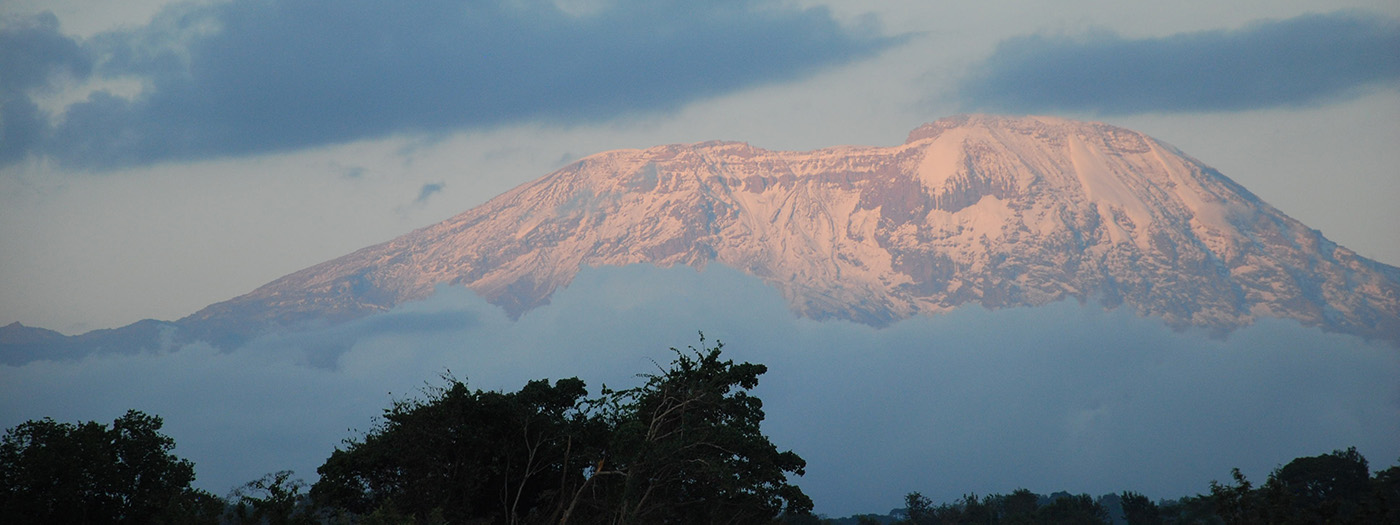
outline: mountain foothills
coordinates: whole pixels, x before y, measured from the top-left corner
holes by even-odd
[[[1293,318],[1306,325],[1400,344],[1400,269],[1359,256],[1277,210],[1210,167],[1149,136],[1105,124],[1044,117],[969,115],[943,119],[914,129],[904,144],[891,147],[841,146],[806,152],[771,151],[736,142],[709,142],[597,153],[437,224],[280,278],[247,294],[212,306],[169,325],[180,338],[235,342],[265,331],[349,320],[429,296],[439,284],[466,286],[516,317],[545,303],[584,267],[650,263],[658,266],[724,264],[757,277],[780,291],[797,314],[817,319],[846,319],[877,326],[970,304],[993,308],[1041,305],[1070,298],[1128,308],[1176,327],[1203,327],[1222,333],[1265,317]],[[11,326],[7,338],[47,339]]]

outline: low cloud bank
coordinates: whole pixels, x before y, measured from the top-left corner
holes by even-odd
[[[1079,36],[1030,35],[1008,39],[959,87],[961,98],[974,109],[1029,113],[1066,111],[1112,114],[1230,111],[1313,105],[1353,97],[1377,86],[1393,87],[1400,76],[1400,21],[1362,12],[1340,11],[1251,24],[1239,29],[1185,33],[1150,39],[1128,39],[1106,30]]]
[[[264,337],[230,353],[195,344],[167,354],[95,355],[76,362],[37,362],[0,368],[0,424],[7,428],[30,418],[109,421],[130,407],[163,416],[180,455],[196,461],[199,485],[218,494],[274,470],[293,469],[308,480],[341,439],[359,435],[392,400],[406,398],[447,370],[476,388],[516,390],[529,379],[580,376],[595,394],[602,385],[628,386],[672,357],[666,348],[697,344],[696,330],[726,343],[727,356],[770,366],[758,389],[769,417],[763,428],[781,448],[792,448],[810,462],[800,483],[824,513],[882,512],[899,505],[903,493],[918,490],[937,500],[1016,489],[1100,493],[1135,489],[1155,498],[1196,494],[1237,466],[1254,479],[1293,458],[1355,445],[1377,466],[1393,464],[1400,452],[1400,350],[1281,321],[1265,321],[1220,340],[1196,332],[1173,332],[1154,320],[1069,302],[1039,308],[992,311],[966,307],[945,315],[911,319],[884,329],[795,318],[776,291],[736,271],[713,264],[703,272],[638,266],[586,270],[551,303],[514,321],[467,290],[444,288],[428,300],[328,330]]]

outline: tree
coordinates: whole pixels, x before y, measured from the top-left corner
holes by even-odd
[[[1211,494],[1194,498],[1184,498],[1177,504],[1163,507],[1160,512],[1165,521],[1183,522],[1211,518],[1230,523],[1389,523],[1400,517],[1400,485],[1395,474],[1397,467],[1381,471],[1371,478],[1367,460],[1353,448],[1316,456],[1297,458],[1272,472],[1264,484],[1256,489],[1237,468],[1232,470],[1233,484],[1226,485],[1211,481]],[[1204,512],[1207,507],[1215,513]]]
[[[767,368],[761,365],[720,360],[722,344],[711,349],[678,351],[669,369],[644,375],[645,385],[625,390],[604,389],[599,398],[588,399],[584,383],[576,378],[531,382],[515,393],[473,391],[450,377],[446,386],[428,391],[428,399],[398,402],[384,413],[383,421],[361,439],[348,441],[318,469],[322,479],[310,490],[314,500],[364,516],[408,517],[421,523],[438,517],[449,522],[534,523],[760,523],[811,512],[812,500],[787,481],[787,474],[801,474],[806,462],[790,451],[779,451],[758,428],[764,416],[760,399],[747,394]]]
[[[604,390],[602,416],[612,431],[593,476],[600,499],[593,501],[592,518],[614,523],[758,523],[778,517],[781,513],[806,514],[812,509],[812,501],[797,487],[787,482],[787,473],[802,475],[806,462],[790,450],[781,452],[759,430],[764,416],[761,399],[747,394],[766,370],[765,365],[720,360],[723,343],[705,349],[702,333],[700,350],[690,346],[686,352],[671,348],[676,357],[663,373],[642,375],[648,380],[642,387],[620,391]]]
[[[306,488],[304,480],[292,478],[294,472],[286,470],[268,474],[257,480],[251,481],[234,490],[228,499],[233,506],[233,514],[238,523],[277,525],[285,525],[303,523],[316,523],[305,504],[302,490]]]
[[[1039,508],[1036,513],[1038,522],[1050,524],[1100,524],[1109,522],[1107,511],[1089,495],[1085,494],[1078,495],[1066,495],[1055,499],[1049,504]]]
[[[1159,525],[1163,522],[1157,505],[1144,495],[1136,492],[1123,492],[1120,496],[1123,518],[1129,525]]]
[[[1263,521],[1261,514],[1261,509],[1258,503],[1259,495],[1252,491],[1252,485],[1238,468],[1234,468],[1231,472],[1234,483],[1229,485],[1222,484],[1214,480],[1210,482],[1210,498],[1216,514],[1227,523],[1233,524],[1240,523],[1254,523]]]
[[[999,498],[1002,518],[1002,523],[1015,524],[1023,524],[1033,523],[1033,519],[1039,503],[1039,496],[1027,489],[1021,488],[1014,491],[1009,495]]]
[[[114,421],[110,428],[96,422],[77,424],[57,422],[49,418],[28,421],[8,430],[0,441],[0,514],[10,523],[125,523],[196,522],[214,520],[222,506],[212,495],[191,489],[190,484],[194,478],[193,463],[170,454],[176,443],[158,431],[164,423],[161,418],[133,410]]]
[[[1337,450],[1323,455],[1297,458],[1272,473],[1262,490],[1270,502],[1270,516],[1281,520],[1304,522],[1356,522],[1362,516],[1372,491],[1368,461],[1352,447],[1345,451]]]
[[[1369,506],[1370,512],[1365,517],[1374,523],[1400,523],[1400,464],[1385,469],[1377,472],[1372,479],[1372,495]]]
[[[991,523],[995,522],[997,515],[993,496],[988,496],[980,500],[975,494],[964,495],[961,505],[962,519],[969,523]]]
[[[337,449],[317,471],[322,475],[310,493],[318,503],[345,508],[356,514],[406,515],[423,522],[436,515],[453,522],[481,519],[504,523],[545,520],[544,515],[562,513],[560,493],[581,483],[586,464],[580,451],[593,425],[583,412],[584,383],[576,378],[558,380],[551,386],[547,380],[531,381],[518,393],[472,391],[462,382],[446,376],[447,386],[428,391],[428,399],[397,402],[384,413],[383,422],[360,441],[347,441],[346,449]]]
[[[904,525],[932,525],[937,523],[936,509],[930,499],[918,492],[910,492],[905,497],[905,518],[897,523]]]

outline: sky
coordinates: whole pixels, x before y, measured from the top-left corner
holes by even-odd
[[[1400,207],[1392,205],[1400,188],[1400,7],[1393,2],[1180,2],[1152,6],[1103,1],[1011,2],[959,7],[919,2],[544,0],[418,3],[410,8],[340,2],[300,2],[11,0],[0,9],[0,324],[19,322],[75,334],[149,318],[173,320],[300,269],[447,218],[596,151],[723,138],[772,149],[805,150],[843,144],[894,145],[919,124],[966,112],[1055,115],[1108,122],[1150,134],[1213,166],[1285,212],[1367,257],[1400,265]]]
[[[971,2],[804,0],[577,0],[427,1],[389,8],[379,1],[9,0],[0,4],[0,325],[18,322],[74,334],[149,318],[174,320],[298,270],[440,221],[599,150],[722,139],[789,151],[846,144],[895,145],[919,124],[967,112],[1055,115],[1122,125],[1173,144],[1334,241],[1383,263],[1400,265],[1400,54],[1400,5],[1393,1]],[[604,360],[574,359],[586,381],[615,377],[638,353],[687,344],[699,321],[710,320],[728,341],[788,363],[788,373],[770,363],[774,392],[790,400],[777,429],[825,457],[827,509],[883,511],[897,503],[834,488],[841,442],[884,435],[889,411],[847,411],[864,434],[801,430],[792,415],[817,405],[797,394],[796,377],[829,378],[848,399],[851,387],[833,374],[859,368],[874,384],[903,357],[937,370],[955,364],[986,378],[1018,357],[989,351],[1004,345],[968,330],[953,340],[984,352],[961,354],[927,340],[951,327],[1019,323],[1048,330],[1076,318],[1057,341],[1072,361],[1101,359],[1092,348],[1136,348],[1108,367],[1024,369],[1012,380],[960,384],[981,396],[1024,408],[999,415],[971,414],[952,403],[916,403],[950,396],[945,382],[902,376],[891,379],[905,406],[926,418],[984,418],[965,428],[1041,432],[1064,454],[1106,466],[1134,457],[1133,440],[1165,431],[1155,413],[1196,431],[1144,466],[1188,465],[1159,477],[1164,498],[1241,465],[1262,476],[1280,460],[1357,444],[1378,465],[1399,456],[1394,380],[1346,380],[1398,367],[1362,342],[1271,324],[1221,342],[1070,306],[1045,312],[967,312],[963,325],[941,318],[912,320],[881,332],[783,318],[778,307],[753,314],[825,359],[784,358],[774,334],[724,315],[723,296],[711,311],[669,307],[686,321],[621,316],[610,333],[577,344],[579,352],[628,349]],[[219,483],[257,478],[283,460],[308,463],[385,404],[383,390],[410,391],[448,362],[492,370],[487,387],[512,388],[541,371],[497,355],[489,366],[432,345],[464,338],[527,356],[525,341],[566,348],[567,333],[528,337],[467,296],[448,306],[445,329],[383,335],[396,322],[273,341],[227,354],[189,347],[165,357],[128,356],[2,369],[4,426],[44,413],[110,421],[135,402],[149,403]],[[913,437],[881,450],[917,454],[982,485],[954,488],[942,476],[899,471],[877,487],[961,495],[957,490],[1012,490],[976,473],[1006,472],[1044,450],[1030,438],[964,457],[947,451],[976,445],[980,437],[964,431],[927,450]],[[340,405],[323,410],[330,429],[274,424],[308,419],[309,401],[278,406],[258,389],[290,396],[319,389]],[[278,451],[243,467],[218,452],[236,441],[211,435],[242,430]],[[1087,472],[1043,459],[1036,490],[1091,490],[1066,486]],[[1270,400],[1259,417],[1246,417],[1281,379],[1312,401],[1290,408]],[[586,307],[557,308],[533,316],[577,328],[597,325]],[[1351,348],[1332,373],[1305,374],[1321,367],[1304,348]],[[1270,369],[1244,372],[1250,353],[1280,346],[1292,349]],[[1099,376],[1157,369],[1166,383],[1117,381],[1097,390]],[[1183,459],[1202,452],[1256,450],[1239,465]],[[838,350],[874,338],[891,350],[858,361]],[[598,285],[596,312],[615,312],[631,297]],[[660,272],[658,289],[689,292],[691,274]],[[1273,442],[1236,424],[1239,419],[1294,437]],[[1191,412],[1208,394],[1232,400],[1205,414]],[[1113,421],[1140,424],[1129,434],[1091,431]],[[395,368],[391,340],[417,353]],[[628,320],[671,329],[627,335]],[[889,427],[922,437],[941,425]],[[1238,385],[1190,358],[1245,377]],[[323,359],[276,351],[290,347],[331,354]],[[980,458],[998,465],[991,471],[960,463]],[[601,273],[591,278],[618,284],[627,274]],[[1043,341],[1018,330],[1011,343]]]

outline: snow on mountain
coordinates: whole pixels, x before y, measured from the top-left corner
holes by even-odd
[[[515,316],[545,303],[583,267],[643,263],[700,267],[715,261],[752,274],[780,290],[798,314],[820,319],[846,319],[876,325],[971,304],[994,308],[1044,304],[1070,298],[1126,307],[1177,327],[1200,326],[1226,332],[1261,317],[1293,318],[1311,326],[1400,342],[1400,269],[1365,259],[1278,211],[1211,168],[1148,136],[1110,125],[1053,118],[973,115],[942,119],[913,130],[904,144],[891,147],[841,146],[807,152],[769,151],[738,142],[709,142],[597,153],[443,222],[283,277],[243,296],[210,306],[178,322],[194,334],[295,326],[354,318],[428,296],[440,283],[467,286]]]

